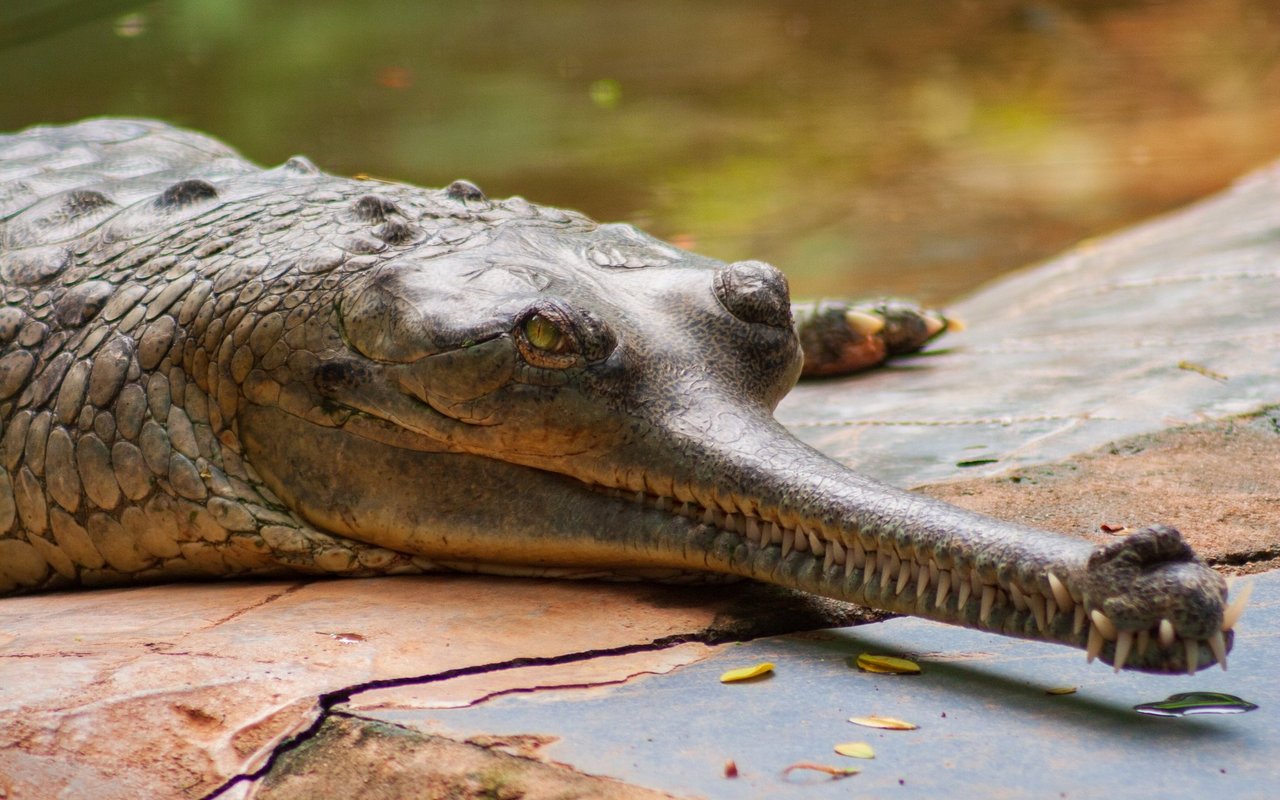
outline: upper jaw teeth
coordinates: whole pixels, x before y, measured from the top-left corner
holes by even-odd
[[[1088,609],[1064,578],[1047,570],[1040,581],[1003,583],[980,575],[977,569],[946,568],[920,550],[903,557],[891,543],[868,547],[859,535],[847,541],[825,537],[814,527],[740,512],[740,505],[713,499],[707,503],[595,485],[596,490],[695,520],[741,536],[754,548],[777,546],[783,559],[799,552],[822,560],[822,569],[850,581],[855,591],[865,593],[878,584],[881,601],[889,591],[899,604],[911,604],[922,616],[957,615],[972,602],[976,603],[978,625],[989,626],[996,608],[1031,616],[1037,629],[1046,636],[1060,613],[1072,613],[1074,635],[1085,634],[1086,657],[1089,662],[1102,655],[1107,643],[1114,643],[1111,661],[1116,671],[1148,658],[1153,641],[1165,651],[1165,663],[1176,663],[1178,654],[1190,674],[1199,668],[1201,643],[1208,648],[1215,662],[1227,669],[1225,632],[1233,630],[1252,592],[1252,583],[1241,588],[1225,611],[1221,629],[1204,639],[1180,637],[1171,621],[1163,618],[1145,630],[1120,629],[1101,609]],[[954,609],[948,608],[953,595],[956,599]],[[693,494],[676,490],[676,497]]]

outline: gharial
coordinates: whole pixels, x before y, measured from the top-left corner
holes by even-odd
[[[1182,672],[1225,661],[1244,597],[1227,604],[1227,586],[1170,527],[1154,526],[1102,546],[996,520],[877,483],[801,444],[771,414],[802,371],[833,372],[877,362],[888,350],[917,348],[948,324],[943,316],[903,306],[858,308],[836,303],[793,309],[783,274],[763,262],[724,263],[683,251],[634,229],[512,199],[497,202],[462,180],[442,190],[326,175],[303,157],[264,171],[210,138],[151,121],[97,120],[0,136],[0,421],[0,592],[197,577],[308,573],[363,575],[453,569],[536,575],[627,574],[662,578],[693,572],[746,576],[886,610],[1082,648],[1119,668]]]

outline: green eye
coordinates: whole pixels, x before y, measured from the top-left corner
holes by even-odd
[[[524,333],[530,344],[538,349],[553,353],[561,353],[568,349],[568,338],[551,320],[540,314],[535,314],[524,323]]]

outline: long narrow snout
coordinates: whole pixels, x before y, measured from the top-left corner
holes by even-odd
[[[1020,637],[1071,645],[1118,667],[1160,672],[1189,671],[1225,661],[1238,609],[1226,609],[1226,582],[1195,556],[1176,531],[1163,527],[1148,528],[1102,549],[1070,537],[1005,522],[876,482],[847,468],[795,439],[771,417],[747,418],[725,409],[693,419],[688,417],[598,471],[589,480],[605,492],[686,520],[687,526],[661,526],[658,542],[645,530],[626,531],[621,538],[640,550],[686,553],[689,565],[740,575],[881,609]]]

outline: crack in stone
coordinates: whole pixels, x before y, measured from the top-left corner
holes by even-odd
[[[700,633],[671,635],[645,643],[589,650],[552,656],[518,657],[503,661],[457,668],[420,676],[371,680],[320,694],[316,701],[319,711],[311,724],[305,729],[276,745],[258,769],[234,776],[200,800],[215,800],[239,785],[259,780],[268,774],[281,756],[299,747],[315,737],[328,719],[336,715],[357,716],[334,709],[359,693],[370,690],[431,684],[461,677],[501,672],[514,669],[574,663],[598,658],[664,650],[687,643],[702,643],[710,646],[760,637],[727,636],[710,631]]]
[[[303,581],[289,586],[278,592],[271,594],[256,602],[236,610],[228,615],[205,626],[202,630],[207,630],[218,627],[243,615],[267,605],[304,588],[313,582]]]
[[[1236,553],[1226,553],[1219,556],[1205,558],[1206,562],[1212,566],[1222,565],[1229,566],[1242,566],[1269,561],[1280,557],[1280,546]]]

